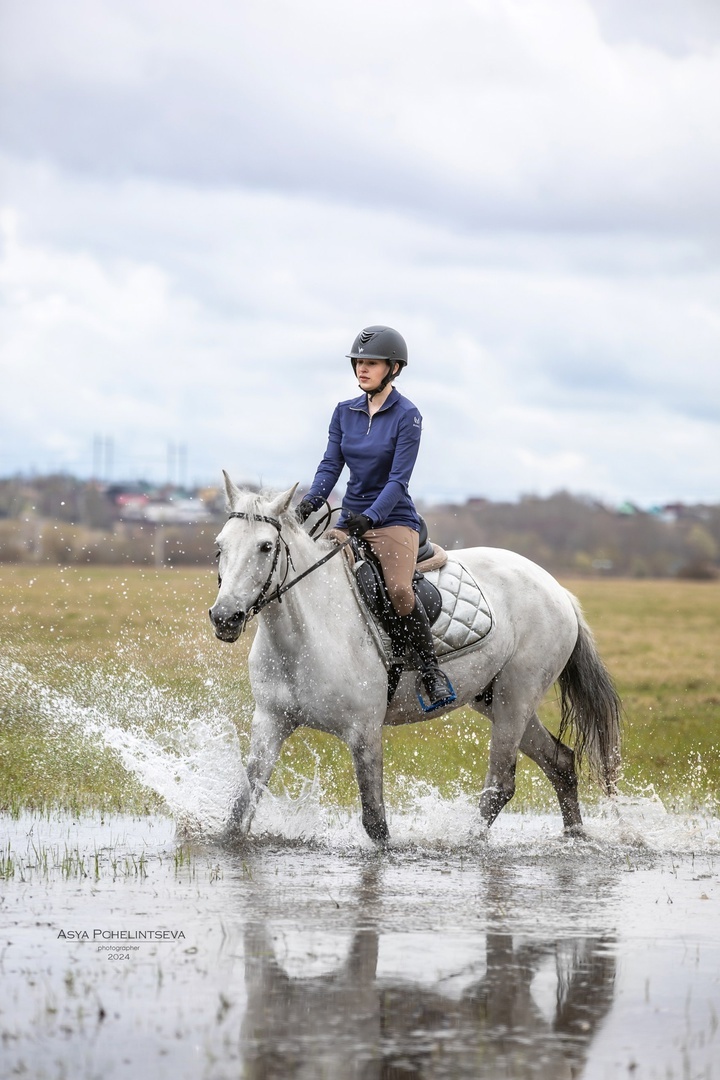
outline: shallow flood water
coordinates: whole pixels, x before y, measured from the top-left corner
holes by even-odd
[[[563,839],[556,815],[504,813],[485,839],[473,819],[470,800],[447,800],[423,789],[405,810],[391,816],[392,847],[378,855],[363,835],[356,815],[323,807],[319,801],[270,798],[261,807],[253,840],[233,852],[207,841],[179,841],[171,818],[50,819],[30,816],[4,823],[5,878],[0,883],[0,1076],[48,1077],[367,1078],[661,1078],[720,1078],[720,821],[715,817],[667,815],[658,801],[629,799],[589,813],[587,840]]]

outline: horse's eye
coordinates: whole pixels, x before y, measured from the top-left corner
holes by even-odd
[[[272,549],[273,545],[268,540],[259,544],[261,552],[265,553],[269,553]]]
[[[218,550],[215,555],[215,559],[218,560],[219,560],[221,552]]]

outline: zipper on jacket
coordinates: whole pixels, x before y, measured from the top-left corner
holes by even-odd
[[[373,419],[375,414],[370,414],[368,410],[368,418],[369,416],[368,424],[366,432],[366,436],[370,434]],[[351,411],[367,411],[367,409],[356,407],[350,406]],[[378,411],[379,412],[383,411],[385,407],[386,402]]]

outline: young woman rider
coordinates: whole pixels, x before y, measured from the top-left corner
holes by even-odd
[[[417,559],[420,519],[407,489],[419,449],[423,420],[415,404],[399,394],[393,382],[407,364],[407,346],[399,332],[387,326],[370,326],[357,335],[349,355],[362,395],[337,404],[330,424],[328,446],[309,490],[296,511],[302,522],[330,495],[346,463],[351,471],[337,528],[369,544],[379,560],[394,612],[393,647],[409,645],[416,655],[430,710],[449,704],[456,699],[451,684],[438,665],[428,618],[422,605],[416,602],[412,581]]]

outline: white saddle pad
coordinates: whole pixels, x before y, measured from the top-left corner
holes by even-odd
[[[438,658],[461,655],[479,646],[493,627],[493,618],[491,610],[480,588],[466,568],[450,558],[441,569],[425,573],[425,577],[439,589],[442,600],[442,611],[431,628]],[[384,628],[365,605],[359,590],[356,585],[356,593],[373,630],[380,653],[388,669],[395,662],[391,642]]]
[[[432,627],[432,631],[438,657],[453,653],[463,653],[475,647],[486,637],[493,625],[492,613],[482,591],[466,568],[450,558],[443,568],[424,575],[439,589],[442,599],[442,611]]]

